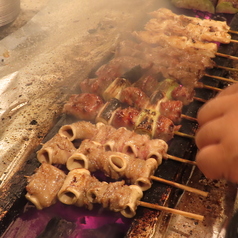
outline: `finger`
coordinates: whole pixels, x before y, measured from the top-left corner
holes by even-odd
[[[233,94],[238,93],[238,83],[234,83],[236,84],[233,84],[229,86],[223,90],[219,93],[218,92],[217,97],[219,97]]]
[[[223,132],[223,128],[221,127],[223,120],[223,118],[217,118],[219,119],[212,120],[208,122],[198,129],[196,133],[195,140],[196,144],[199,149],[201,149],[206,146],[212,144],[216,144],[220,143],[221,139],[224,135]]]
[[[215,98],[210,100],[205,104],[201,108],[198,112],[197,119],[200,126],[206,123],[207,122],[219,117],[223,116],[227,111],[233,102],[237,101],[236,95],[228,95],[230,96],[216,97]]]
[[[225,169],[226,171],[226,166],[224,160],[225,157],[223,148],[218,144],[214,144],[216,145],[212,145],[204,147],[203,149],[199,151],[196,157],[197,166],[207,178],[212,179],[220,179],[224,177]]]

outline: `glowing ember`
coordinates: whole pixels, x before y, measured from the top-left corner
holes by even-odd
[[[50,233],[54,232],[54,236],[50,238],[56,237],[57,233],[60,229],[61,223],[54,225],[49,222],[55,218],[62,219],[71,224],[71,232],[65,238],[77,238],[98,237],[92,234],[100,234],[100,237],[117,237],[119,234],[121,238],[125,235],[131,223],[131,219],[127,219],[123,217],[119,214],[103,210],[99,208],[92,211],[72,206],[68,206],[61,203],[58,203],[53,206],[40,211],[29,205],[26,206],[26,209],[23,214],[19,216],[2,237],[3,238],[16,238],[14,237],[23,238],[33,238],[42,237],[46,238],[51,235],[46,232],[48,223],[48,230],[50,230]],[[62,227],[63,230],[65,227]]]

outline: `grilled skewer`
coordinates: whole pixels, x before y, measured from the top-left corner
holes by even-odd
[[[226,44],[230,43],[231,36],[229,35],[228,31],[230,28],[226,22],[220,22],[209,19],[203,19],[191,17],[188,17],[184,15],[178,15],[167,9],[163,8],[158,10],[151,13],[153,18],[144,26],[147,31],[154,31],[159,33],[161,32],[166,34],[182,36],[187,36],[185,37],[190,38],[195,41],[206,42],[218,42]],[[163,24],[160,23],[163,22]]]
[[[115,99],[111,99],[110,101],[103,104],[103,101],[97,111],[93,111],[90,121],[103,122],[101,123],[112,125],[117,128],[120,127],[125,127],[130,130],[134,130],[144,134],[147,133],[153,138],[158,138],[163,139],[167,142],[173,136],[173,132],[178,129],[171,120],[161,115],[157,111],[149,109],[145,109],[141,111],[131,107],[123,108],[119,100]],[[84,119],[85,112],[89,111],[89,115],[91,108],[90,103],[86,101],[81,99],[89,94],[81,94],[79,95],[72,95],[68,102],[64,107],[64,112],[75,116],[79,119]],[[99,102],[96,100],[92,100],[93,106]],[[92,95],[90,96],[97,97],[96,95]],[[97,107],[92,106],[93,109]],[[77,103],[81,101],[81,104]]]
[[[57,164],[66,164],[66,167],[70,170],[82,168],[87,169],[91,172],[95,172],[97,169],[103,171],[105,175],[114,179],[124,178],[132,184],[140,186],[143,191],[148,189],[151,185],[150,180],[154,180],[168,184],[184,190],[192,192],[203,196],[207,196],[207,193],[187,186],[163,179],[158,178],[152,175],[159,165],[161,164],[162,158],[167,158],[181,162],[185,162],[195,166],[196,163],[192,161],[183,160],[177,157],[165,154],[167,149],[166,143],[159,140],[148,140],[148,137],[144,136],[140,136],[130,131],[123,129],[116,130],[111,127],[102,125],[97,134],[95,127],[89,123],[84,123],[80,122],[80,129],[76,137],[82,139],[86,136],[94,138],[96,141],[85,139],[82,141],[78,149],[76,150],[70,140],[65,137],[64,128],[60,134],[56,134],[51,140],[44,144],[42,148],[37,153],[37,157],[40,163]],[[115,139],[119,137],[125,138],[129,137],[131,141],[137,141],[136,145],[140,144],[142,145],[146,144],[142,150],[134,148],[133,153],[131,148],[128,150],[128,145],[122,145],[122,141],[117,141],[117,145],[115,147]],[[99,142],[104,141],[104,145]],[[67,130],[69,134],[71,134],[69,130]],[[139,144],[139,140],[143,142]],[[59,135],[63,133],[64,136]],[[137,168],[135,173],[133,171]],[[76,136],[72,134],[74,138]]]
[[[101,203],[104,208],[108,208],[113,211],[117,212],[121,212],[122,215],[129,218],[134,216],[138,205],[152,209],[162,210],[170,213],[177,214],[199,220],[203,220],[203,216],[178,210],[140,201],[143,195],[141,189],[135,185],[125,185],[123,181],[112,183],[101,182],[90,175],[89,171],[82,169],[77,169],[70,172],[67,176],[59,169],[51,165],[44,163],[39,168],[32,176],[27,177],[28,183],[26,187],[27,192],[26,197],[31,202],[40,210],[55,204],[58,199],[63,203],[69,205],[73,204],[79,207],[85,207],[91,210],[94,203]],[[119,195],[114,191],[120,191]],[[120,194],[124,194],[123,198]]]

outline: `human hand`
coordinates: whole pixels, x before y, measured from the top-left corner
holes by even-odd
[[[199,110],[197,118],[200,126],[196,134],[195,140],[199,150],[196,157],[197,165],[207,178],[216,179],[224,178],[229,181],[236,183],[238,183],[238,83],[225,89],[214,98],[209,101]]]

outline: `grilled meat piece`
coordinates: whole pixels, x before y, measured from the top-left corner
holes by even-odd
[[[73,144],[66,136],[62,136],[57,133],[55,136],[44,144],[43,145],[41,149],[37,151],[37,158],[41,163],[45,162],[51,164],[65,164],[67,160],[73,153],[76,149]]]
[[[50,206],[56,203],[57,199],[57,194],[62,186],[65,178],[66,176],[64,172],[53,166],[47,163],[42,163],[41,165],[32,176],[28,177],[28,184],[26,187],[27,194],[25,195],[27,199],[33,203],[36,207],[38,209],[42,209]]]
[[[168,100],[170,101],[161,102],[160,105],[160,111],[161,115],[162,115],[168,118],[174,122],[179,122],[181,118],[182,107],[183,105],[181,101],[174,101]]]
[[[82,93],[80,94],[75,94],[71,95],[69,99],[65,105],[64,104],[63,112],[67,114],[72,115],[79,119],[93,121],[104,104],[103,100],[98,96],[96,94]]]
[[[159,82],[156,78],[157,78],[157,75],[144,75],[146,76],[140,78],[134,85],[134,86],[139,88],[144,92],[145,92],[147,96],[150,96],[150,101],[153,105],[154,104],[160,99],[162,99],[165,95],[169,99],[182,101],[183,105],[187,105],[193,101],[193,97],[194,97],[195,92],[193,89],[192,91],[186,87],[182,86],[182,85],[175,81],[170,79],[166,79],[162,81]],[[164,95],[158,98],[158,93],[161,94],[161,93]]]
[[[119,100],[123,103],[125,103],[132,107],[136,108],[137,109],[141,109],[146,107],[149,105],[150,101],[149,97],[140,89],[136,87],[127,87],[122,90]]]
[[[215,64],[211,58],[214,58],[217,51],[217,45],[213,43],[188,42],[186,37],[168,36],[160,34],[153,32],[143,31],[145,32],[135,32],[134,34],[142,43],[137,43],[129,41],[126,41],[117,48],[118,52],[117,54],[121,54],[122,51],[125,54],[130,54],[130,50],[124,49],[134,44],[134,48],[136,48],[137,52],[137,56],[143,59],[147,62],[151,62],[154,66],[144,75],[149,75],[152,70],[152,75],[157,76],[160,72],[164,78],[171,78],[182,84],[184,86],[188,87],[190,94],[196,86],[198,81],[205,73],[205,68],[213,68]],[[151,34],[158,38],[158,42],[151,42]],[[181,73],[176,74],[177,70]],[[142,82],[139,83],[138,86],[140,86]],[[155,80],[151,82],[156,83]],[[137,83],[135,81],[135,86]]]
[[[118,108],[115,112],[110,121],[110,125],[111,125],[116,128],[124,127],[130,130],[132,130],[135,128],[135,124],[138,117],[140,113],[140,111],[132,107],[129,107],[125,108]]]
[[[214,43],[206,43],[198,41],[194,41],[185,36],[168,36],[162,33],[158,33],[153,31],[138,31],[133,33],[134,36],[144,42],[150,44],[154,45],[167,46],[171,46],[171,47],[185,50],[188,49],[194,49],[205,50],[209,51],[209,53],[214,55],[217,51],[217,45]]]
[[[101,187],[99,187],[93,188],[88,191],[87,195],[89,199],[93,203],[97,203],[102,204],[102,206],[116,212],[120,211],[122,215],[128,218],[129,218],[133,217],[136,213],[137,205],[138,201],[142,198],[143,194],[139,187],[135,185],[131,185],[129,186],[125,185],[123,181],[119,181],[119,182],[104,184],[106,183],[101,183]]]
[[[58,199],[63,203],[69,205],[74,205],[80,207],[85,207],[90,210],[94,209],[93,208],[93,204],[91,203],[86,195],[88,188],[88,190],[92,187],[96,185],[99,186],[100,182],[94,177],[91,176],[89,171],[85,169],[74,169],[68,173],[59,192],[58,193]]]
[[[183,85],[180,85],[174,89],[171,93],[172,98],[176,99],[177,100],[182,102],[184,104],[182,105],[187,105],[193,101],[193,98],[195,94],[195,92],[193,89],[190,93],[187,88],[182,86]]]

